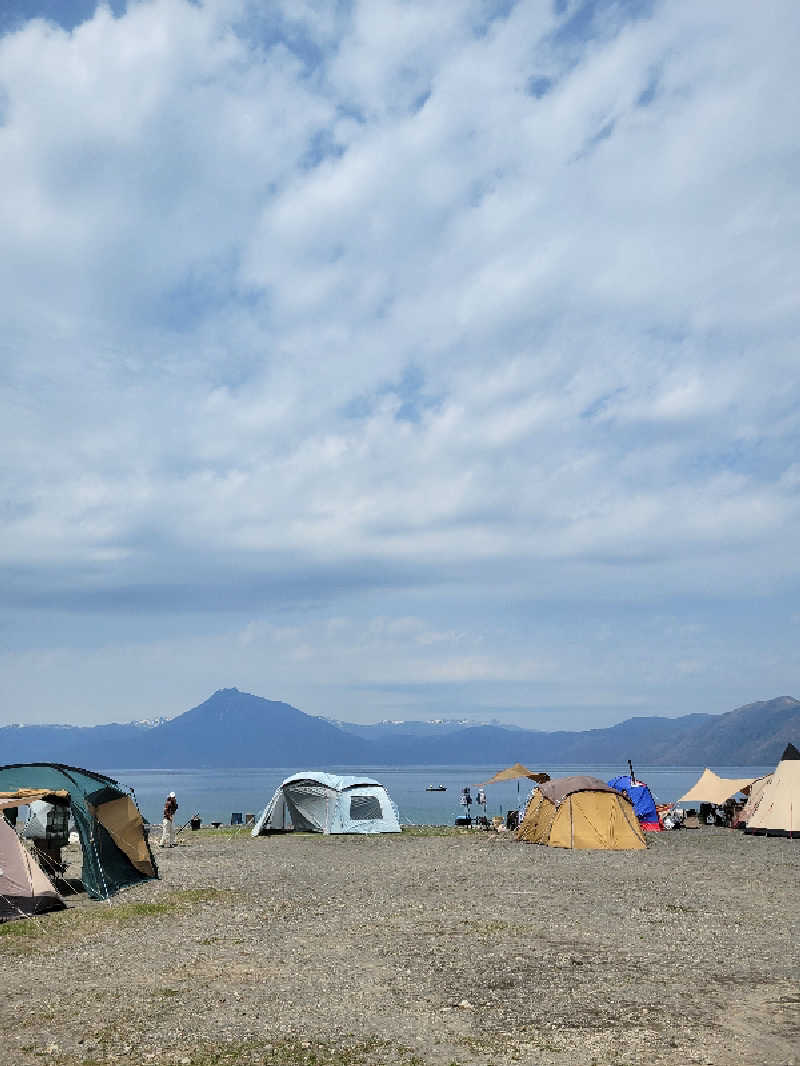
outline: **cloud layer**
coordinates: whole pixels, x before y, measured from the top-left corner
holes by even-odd
[[[365,717],[448,710],[550,727],[656,711],[712,710],[797,689],[799,420],[797,163],[793,87],[800,13],[791,2],[763,11],[746,2],[633,5],[391,0],[329,4],[157,0],[98,10],[81,22],[21,18],[0,37],[0,245],[1,550],[4,719],[53,719],[52,691],[62,691],[66,717],[88,720],[180,711],[226,683],[293,700],[308,711]]]

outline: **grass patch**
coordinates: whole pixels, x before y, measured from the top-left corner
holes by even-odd
[[[234,895],[231,891],[211,888],[199,888],[197,889],[178,890],[153,902],[139,901],[132,902],[112,901],[111,905],[102,906],[96,910],[83,909],[80,913],[102,921],[123,922],[178,913],[208,902],[232,899]]]
[[[208,826],[197,830],[187,829],[181,832],[176,841],[176,846],[186,846],[201,840],[219,840],[223,838],[234,839],[232,838],[251,839],[252,825],[242,826],[223,825],[218,828]],[[155,849],[154,853],[157,859],[160,849],[158,845],[160,834],[154,834],[150,842]]]
[[[416,825],[410,826],[402,826],[402,836],[419,837],[456,837],[470,831],[454,826]]]
[[[112,1051],[109,1045],[104,1046],[102,1057],[80,1058],[80,1066],[106,1066],[110,1060],[123,1066],[139,1066],[144,1062],[157,1066],[173,1066],[177,1062],[184,1062],[191,1066],[385,1066],[425,1066],[425,1061],[407,1047],[380,1040],[356,1041],[335,1045],[326,1044],[315,1041],[292,1038],[273,1041],[260,1040],[176,1050],[165,1049],[158,1058],[149,1058],[144,1050],[121,1055]],[[59,1057],[53,1061],[60,1066],[77,1066],[76,1059]]]
[[[154,901],[129,901],[116,896],[109,901],[86,902],[80,906],[46,914],[40,918],[16,921],[0,925],[0,954],[35,950],[45,944],[68,942],[76,936],[81,937],[92,931],[98,931],[109,925],[141,922],[186,912],[207,902],[231,901],[236,897],[232,891],[210,888],[176,890]]]
[[[39,936],[41,931],[38,927],[38,918],[29,918],[21,919],[5,923],[0,924],[0,938],[4,937],[9,938],[26,938]]]

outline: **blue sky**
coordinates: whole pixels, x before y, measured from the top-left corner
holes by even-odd
[[[343,720],[451,716],[549,729],[601,726],[632,715],[724,711],[749,701],[800,692],[799,161],[794,110],[800,9],[792,0],[759,7],[748,0],[652,3],[375,0],[282,2],[157,0],[97,7],[83,0],[6,3],[0,16],[0,313],[0,721],[118,721],[179,713],[230,684]]]

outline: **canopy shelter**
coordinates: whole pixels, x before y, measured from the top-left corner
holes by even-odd
[[[550,780],[550,775],[545,772],[533,772],[517,761],[511,767],[501,770],[488,780],[474,785],[474,787],[482,787],[491,784],[514,780],[527,779],[534,781],[541,784]]]
[[[489,780],[474,786],[478,787],[515,780],[517,781],[517,808],[521,810],[520,795],[520,780],[526,779],[541,784],[550,780],[550,775],[545,772],[533,772],[520,763],[516,761],[512,766],[498,772]]]
[[[746,833],[757,833],[769,835],[795,837],[800,836],[800,751],[790,742],[784,751],[780,761],[774,772],[765,779],[765,783],[759,794],[755,808],[747,820],[745,829]]]
[[[707,803],[715,805],[721,805],[739,792],[744,792],[758,778],[730,779],[722,778],[706,767],[700,778],[692,788],[679,799],[677,803]]]
[[[397,809],[381,783],[368,777],[334,775],[320,771],[306,771],[291,776],[283,781],[257,820],[251,833],[252,837],[295,829],[308,832],[335,833],[384,833],[401,831]]]
[[[646,848],[646,841],[630,800],[604,782],[594,777],[580,775],[552,780],[540,785],[534,790],[517,833],[517,840],[557,847],[575,849],[640,850]]]
[[[5,806],[20,805],[42,799],[57,800],[66,793],[83,852],[82,880],[88,895],[96,899],[105,899],[122,888],[159,876],[145,833],[143,820],[131,792],[112,778],[92,771],[56,763],[10,764],[0,768],[0,794],[10,801]]]

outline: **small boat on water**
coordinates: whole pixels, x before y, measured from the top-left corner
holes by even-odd
[[[447,786],[442,784],[436,785],[431,784],[426,787],[426,792],[443,792],[447,790]]]

